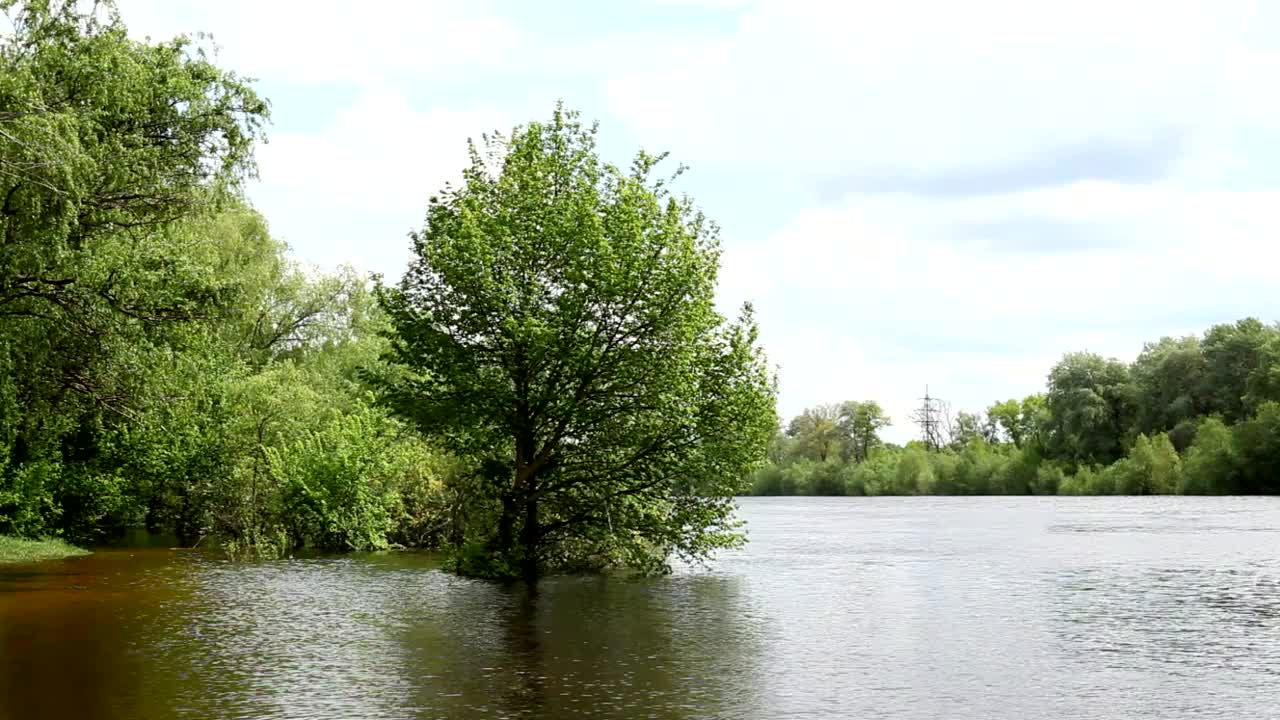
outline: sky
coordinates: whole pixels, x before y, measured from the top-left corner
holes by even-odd
[[[299,260],[329,268],[345,263],[398,280],[409,258],[408,232],[422,225],[428,196],[461,173],[468,138],[548,116],[558,99],[599,122],[605,159],[624,165],[638,149],[667,152],[690,169],[678,183],[722,228],[723,260],[718,301],[726,313],[753,301],[766,351],[780,373],[779,413],[788,418],[813,405],[850,399],[878,400],[896,422],[885,436],[901,443],[917,433],[907,418],[926,388],[959,411],[1043,390],[1048,369],[1067,351],[1087,350],[1129,361],[1160,336],[1190,334],[1247,316],[1280,320],[1276,275],[1280,219],[1280,4],[1265,0],[1028,2],[1021,0],[814,2],[805,0],[489,1],[118,0],[123,18],[137,37],[210,32],[223,65],[252,78],[272,102],[273,119],[249,196]]]

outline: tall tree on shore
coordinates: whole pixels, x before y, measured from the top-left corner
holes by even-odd
[[[1267,360],[1265,350],[1268,343],[1280,335],[1276,327],[1266,325],[1256,318],[1249,317],[1232,324],[1216,324],[1206,332],[1201,346],[1207,369],[1206,381],[1211,411],[1220,414],[1229,424],[1245,420],[1256,408],[1250,401],[1250,379],[1261,370],[1264,374],[1268,370],[1262,365]]]
[[[0,319],[0,532],[30,533],[106,524],[104,507],[117,503],[129,476],[104,472],[71,473],[69,467],[85,468],[105,452],[104,434],[120,424],[136,420],[151,349],[171,345],[190,321],[228,311],[239,283],[221,278],[199,259],[204,219],[238,203],[238,184],[253,172],[252,148],[267,117],[267,105],[243,79],[215,65],[187,37],[158,43],[133,40],[109,0],[85,4],[71,0],[0,0],[5,28],[0,34]]]
[[[802,414],[792,419],[788,425],[787,435],[795,441],[795,450],[799,453],[819,462],[824,462],[838,455],[847,438],[841,423],[841,406],[833,404],[826,404],[806,409]]]
[[[653,174],[662,157],[640,152],[628,173],[601,161],[596,152],[596,128],[582,125],[575,114],[558,106],[551,118],[473,144],[463,182],[430,199],[425,228],[413,236],[414,259],[398,288],[383,291],[384,304],[394,328],[389,359],[400,373],[381,382],[390,406],[460,454],[487,459],[488,479],[470,488],[468,500],[477,519],[457,557],[460,572],[534,578],[548,570],[608,565],[661,570],[671,552],[697,558],[738,540],[730,496],[742,488],[746,474],[763,456],[775,426],[773,381],[759,347],[750,306],[730,323],[713,309],[719,253],[716,226]]]
[[[891,424],[891,420],[876,401],[847,401],[840,406],[840,423],[848,439],[849,453],[854,462],[864,462],[869,456],[871,451],[881,444],[879,432]]]
[[[1123,362],[1087,352],[1068,353],[1049,371],[1046,397],[1049,448],[1053,457],[1079,464],[1110,463],[1124,456],[1126,434],[1130,432],[1136,415],[1129,369]]]

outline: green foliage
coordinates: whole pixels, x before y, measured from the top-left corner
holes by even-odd
[[[891,424],[891,420],[876,401],[847,401],[840,406],[839,422],[844,450],[841,455],[846,459],[851,458],[856,462],[861,462],[867,459],[873,451],[882,444],[879,435],[880,431]]]
[[[1240,492],[1272,494],[1280,492],[1280,402],[1266,402],[1261,405],[1253,417],[1234,426],[1234,446],[1238,464],[1238,488]]]
[[[1255,407],[1249,399],[1250,381],[1259,371],[1266,356],[1263,349],[1278,336],[1276,327],[1268,327],[1255,318],[1247,318],[1232,325],[1216,325],[1206,332],[1203,342],[1203,352],[1208,369],[1208,386],[1206,393],[1210,400],[1209,412],[1219,414],[1225,422],[1233,423],[1245,420]],[[1260,390],[1263,383],[1260,377],[1254,388]],[[1268,369],[1261,369],[1262,374],[1268,374]]]
[[[789,482],[787,475],[781,467],[773,463],[769,463],[752,473],[751,479],[751,494],[763,496],[793,495],[798,494],[793,483]]]
[[[1280,328],[1248,318],[1235,324],[1213,326],[1203,337],[1167,338],[1148,344],[1131,366],[1086,353],[1069,353],[1050,371],[1048,393],[995,403],[983,414],[960,413],[943,419],[945,447],[930,454],[922,443],[912,443],[903,451],[861,454],[844,449],[840,454],[846,494],[1019,494],[1110,495],[1260,493],[1280,493],[1280,350]],[[767,465],[753,475],[753,493],[802,494],[811,493],[813,466],[804,464],[815,444],[803,434],[814,432],[817,418],[840,416],[831,406],[820,406],[791,422],[792,436],[774,441]]]
[[[1006,440],[1021,449],[1026,443],[1039,442],[1041,431],[1048,421],[1044,395],[1031,395],[1021,401],[1013,399],[994,404],[988,408],[987,415],[990,423],[994,424],[997,431],[997,440]]]
[[[35,460],[20,464],[6,471],[0,491],[0,532],[23,537],[33,537],[50,531],[60,513],[60,507],[55,500],[55,492],[60,482],[61,464],[48,460]]]
[[[1046,442],[1053,457],[1080,464],[1113,462],[1123,454],[1123,437],[1132,424],[1134,406],[1128,368],[1121,362],[1089,353],[1068,353],[1049,373],[1046,403],[1049,421]]]
[[[1062,467],[1055,464],[1043,464],[1036,468],[1036,475],[1031,485],[1031,494],[1042,495],[1070,494],[1061,492],[1061,488],[1067,481],[1067,476]]]
[[[1202,416],[1208,411],[1211,401],[1207,395],[1209,366],[1198,338],[1192,336],[1179,339],[1163,338],[1157,343],[1148,343],[1130,368],[1134,390],[1137,431],[1148,433],[1170,430],[1180,423]]]
[[[910,447],[903,454],[896,467],[891,493],[899,495],[928,495],[933,491],[936,479],[933,464],[930,460],[930,454],[920,447]]]
[[[900,450],[882,449],[877,451],[872,451],[866,460],[854,466],[846,483],[846,494],[872,496],[893,494],[897,464],[902,454]]]
[[[415,258],[399,287],[383,291],[383,305],[394,327],[388,357],[397,372],[379,380],[387,402],[399,415],[455,453],[506,467],[506,479],[471,488],[468,500],[483,508],[501,507],[483,542],[492,567],[520,567],[527,578],[546,571],[614,563],[644,570],[661,569],[669,552],[695,558],[737,541],[729,499],[763,455],[775,427],[772,379],[759,349],[750,307],[732,324],[713,309],[719,254],[716,227],[686,199],[670,194],[666,181],[652,178],[660,158],[640,152],[628,173],[602,162],[596,153],[596,129],[580,124],[573,113],[557,108],[552,117],[473,146],[462,186],[446,188],[429,202],[426,227],[414,236]]]
[[[793,440],[792,451],[796,455],[821,463],[840,454],[847,433],[842,424],[842,409],[836,405],[824,405],[806,410],[791,421],[787,428],[787,436]]]
[[[1248,376],[1245,386],[1246,390],[1243,400],[1243,405],[1248,408],[1258,408],[1266,402],[1280,402],[1280,330],[1273,327],[1268,329],[1269,338],[1258,348],[1256,356],[1257,363]]]
[[[1216,416],[1202,421],[1196,429],[1195,438],[1185,455],[1180,493],[1193,495],[1216,494],[1234,492],[1237,487],[1237,462],[1231,430]]]
[[[1125,461],[1117,463],[1112,467],[1117,467],[1115,494],[1132,495],[1173,494],[1181,485],[1181,459],[1166,435],[1162,433],[1150,438],[1145,435],[1138,436]]]
[[[252,152],[268,108],[244,79],[217,67],[188,37],[160,43],[133,41],[110,3],[4,0],[0,5],[15,29],[0,48],[0,227],[7,250],[0,259],[0,532],[98,541],[133,526],[175,532],[188,544],[210,537],[232,548],[274,554],[304,543],[327,548],[385,547],[392,536],[433,538],[439,477],[419,442],[372,404],[357,370],[375,364],[386,344],[376,335],[381,322],[366,280],[348,271],[324,277],[287,261],[284,246],[271,238],[265,220],[239,199],[239,185],[254,172]]]
[[[753,473],[752,486],[770,492],[760,492],[756,494],[837,496],[846,494],[847,477],[844,471],[848,466],[835,458],[822,462],[818,462],[806,459],[790,464],[784,468],[779,468],[775,465],[768,465]]]
[[[327,550],[360,550],[385,549],[404,509],[395,481],[422,460],[407,453],[412,446],[394,444],[394,438],[387,436],[395,427],[370,409],[363,413],[344,415],[288,444],[265,451],[270,479],[280,488],[281,522],[287,527],[294,546],[310,546]]]

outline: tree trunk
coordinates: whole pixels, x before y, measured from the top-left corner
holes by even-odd
[[[504,493],[502,500],[502,512],[499,519],[497,533],[490,551],[496,553],[504,553],[514,547],[514,525],[518,512],[517,497],[515,491]]]
[[[521,536],[523,551],[522,574],[527,583],[532,587],[536,584],[539,574],[538,557],[538,548],[541,533],[539,524],[536,489],[536,478],[531,474],[526,481],[525,508],[525,516]]]

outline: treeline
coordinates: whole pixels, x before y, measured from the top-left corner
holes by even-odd
[[[1251,318],[1212,327],[1201,336],[1166,338],[1147,344],[1132,365],[1086,352],[1068,353],[1050,370],[1045,393],[995,403],[981,413],[940,413],[931,441],[913,441],[902,447],[881,442],[878,431],[890,422],[875,402],[851,402],[808,409],[775,435],[768,463],[751,476],[752,495],[926,495],[1035,494],[1089,495],[1198,494],[1280,494],[1280,327]]]
[[[429,542],[446,515],[443,482],[457,463],[432,449],[374,402],[365,380],[379,371],[385,323],[368,279],[347,271],[326,276],[296,265],[241,195],[241,183],[254,172],[252,153],[268,115],[268,106],[243,79],[215,66],[187,38],[156,44],[132,41],[110,6],[34,1],[1,4],[15,30],[0,45],[0,489],[0,534],[94,542],[135,526],[176,533],[189,545],[210,537],[230,548],[273,554],[298,546],[357,550]]]

